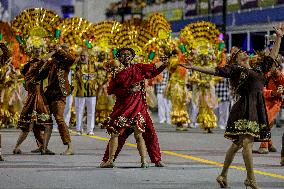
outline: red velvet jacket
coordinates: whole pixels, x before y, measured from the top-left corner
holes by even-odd
[[[144,80],[152,78],[156,76],[166,67],[164,65],[157,69],[154,64],[134,64],[129,67],[119,72],[115,77],[110,80],[108,88],[108,93],[116,95],[116,101],[112,112],[110,116],[110,124],[115,127],[119,127],[130,126],[133,122],[135,120],[140,129],[144,132],[144,128],[145,120],[145,114],[148,114],[147,109],[148,109],[146,100],[145,85]],[[141,87],[141,90],[136,92],[131,92],[132,85],[139,83]]]

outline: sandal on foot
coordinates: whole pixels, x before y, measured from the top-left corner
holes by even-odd
[[[257,184],[255,180],[250,179],[246,179],[244,182],[244,186],[245,184],[246,188],[249,187],[253,189],[261,189]]]
[[[42,150],[41,153],[41,155],[54,155],[56,154],[48,149],[44,150]]]
[[[155,163],[155,167],[165,167],[166,166],[163,162],[159,161],[160,162]]]
[[[221,189],[222,188],[227,188],[228,187],[227,178],[223,176],[219,175],[216,179],[216,180],[219,184]]]
[[[141,168],[148,168],[149,166],[150,165],[146,162],[142,163],[141,164]]]
[[[31,153],[41,153],[42,149],[40,148],[38,148],[34,150],[31,150]]]
[[[14,149],[13,152],[13,154],[22,154],[22,151],[19,149]]]
[[[114,168],[114,166],[115,166],[113,162],[111,163],[106,162],[105,164],[101,164],[100,167],[103,168]]]

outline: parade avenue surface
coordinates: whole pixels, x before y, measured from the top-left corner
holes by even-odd
[[[204,134],[202,130],[198,128],[183,132],[176,132],[175,127],[165,124],[155,124],[161,147],[163,162],[168,166],[161,168],[157,168],[151,163],[149,168],[140,168],[140,158],[138,153],[133,135],[129,137],[127,145],[125,145],[116,162],[116,168],[99,168],[100,163],[109,137],[105,131],[96,127],[94,136],[77,136],[73,133],[72,138],[75,149],[75,155],[71,156],[64,156],[59,154],[65,149],[60,138],[59,133],[55,132],[52,135],[49,146],[50,149],[57,153],[53,156],[34,154],[29,152],[37,147],[32,132],[22,146],[23,155],[13,155],[12,151],[15,144],[19,131],[15,129],[1,129],[2,139],[2,152],[6,161],[0,163],[0,189],[24,189],[28,188],[37,189],[63,189],[67,188],[98,189],[196,189],[217,189],[219,186],[215,179],[221,171],[221,167],[223,162],[225,153],[231,142],[223,137],[223,130],[217,129],[213,130],[214,134]],[[256,177],[259,185],[262,189],[284,189],[284,168],[279,165],[280,157],[281,138],[284,128],[273,128],[272,136],[278,152],[264,155],[254,154],[254,161]],[[243,183],[246,176],[241,150],[237,155],[229,171],[228,179],[230,188],[237,189],[241,189],[245,188]],[[259,148],[259,143],[254,143],[254,149]]]

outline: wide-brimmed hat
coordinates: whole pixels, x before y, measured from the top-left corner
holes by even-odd
[[[228,61],[228,64],[231,64],[235,62],[238,54],[242,52],[242,50],[237,47],[233,46],[231,49],[230,53],[230,57]]]

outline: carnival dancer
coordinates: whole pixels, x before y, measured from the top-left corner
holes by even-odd
[[[283,23],[281,24],[276,28],[275,27],[276,33],[276,40],[271,51],[271,54],[273,58],[276,58],[278,56],[279,48],[280,50],[281,40],[284,34],[284,25]],[[282,145],[281,154],[281,158],[280,162],[281,166],[284,166],[284,134],[283,132],[282,139]],[[282,87],[278,88],[278,93],[279,91],[282,95],[281,96],[283,101],[283,85],[282,83]]]
[[[74,81],[75,89],[74,93],[75,97],[76,117],[76,125],[77,135],[81,135],[83,132],[82,122],[83,118],[84,112],[85,107],[87,107],[87,134],[90,135],[94,135],[93,130],[95,126],[95,118],[96,102],[97,84],[95,78],[95,66],[93,62],[89,61],[89,55],[87,51],[86,50],[82,50],[79,61],[76,64],[75,68]]]
[[[46,59],[39,58],[41,53],[41,46],[34,45],[32,48],[31,53],[33,56],[33,58],[25,64],[22,73],[24,76],[25,84],[25,88],[28,93],[25,103],[18,122],[18,126],[21,130],[20,134],[15,147],[13,151],[14,154],[21,154],[20,146],[25,139],[28,135],[29,131],[33,130],[36,140],[39,142],[42,155],[54,155],[54,153],[47,148],[52,131],[52,121],[50,112],[47,101],[44,95],[43,86],[44,74],[41,72],[46,65]],[[34,37],[36,41],[40,41],[44,44],[43,39],[38,39],[38,37]],[[53,52],[46,57],[46,58],[52,55]],[[44,131],[43,137],[41,131]]]
[[[19,83],[20,77],[20,73],[18,72],[17,71],[12,63],[12,59],[10,57],[5,63],[4,65],[1,65],[0,82],[1,82],[0,91],[0,105],[2,110],[0,114],[0,126],[5,125],[7,126],[11,125],[15,126],[16,125],[19,118],[19,113],[21,110],[22,100],[19,93],[19,89],[20,81]]]
[[[198,128],[199,126],[200,125],[196,122],[199,109],[198,108],[198,100],[196,100],[200,97],[198,95],[197,84],[190,81],[189,81],[192,76],[193,76],[193,72],[192,70],[188,70],[188,80],[186,81],[187,91],[190,95],[191,93],[191,98],[189,104],[188,110],[190,118],[191,123],[189,124],[189,128]]]
[[[194,66],[189,61],[184,65],[181,66],[204,73],[223,77],[230,78],[230,83],[233,91],[239,98],[232,108],[229,116],[225,133],[225,137],[233,141],[232,145],[227,151],[222,172],[216,179],[222,188],[228,187],[227,178],[228,169],[232,162],[237,151],[242,148],[243,157],[247,172],[247,177],[244,183],[246,187],[248,186],[254,189],[259,189],[259,188],[256,182],[253,170],[252,149],[253,141],[265,141],[269,140],[271,136],[270,129],[268,124],[266,108],[262,91],[264,87],[265,81],[264,74],[268,72],[271,68],[273,59],[268,56],[262,58],[251,68],[248,64],[244,64],[240,61],[240,57],[244,52],[238,49],[235,53],[231,53],[231,60],[223,67],[217,67],[216,69]]]
[[[72,112],[73,98],[72,94],[70,94],[70,95],[66,97],[66,102],[64,112],[64,120],[69,129],[70,130],[72,129],[70,128],[72,123],[71,116]],[[54,117],[55,116],[52,116],[53,122],[53,132],[59,132],[58,127],[58,126]],[[68,75],[68,80],[71,87],[72,85],[72,75],[73,75],[72,71],[72,67],[71,66],[71,70]],[[72,89],[71,90],[72,92]]]
[[[99,75],[104,75],[106,79],[102,79],[102,78],[97,82],[99,83],[97,92],[97,96],[96,113],[96,123],[102,128],[103,128],[103,124],[107,119],[112,110],[113,104],[114,104],[114,100],[112,96],[110,95],[108,95],[107,90],[108,82],[102,82],[109,77],[105,74],[102,74],[102,72],[106,72],[107,71],[100,70],[97,72],[99,77]]]
[[[103,128],[103,124],[107,119],[112,110],[114,100],[112,96],[110,95],[108,95],[107,90],[108,83],[106,83],[104,84],[99,86],[97,96],[96,113],[96,123],[97,123],[99,127]]]
[[[1,67],[5,65],[9,58],[9,51],[7,47],[6,47],[4,43],[0,43],[0,65]],[[0,161],[4,161],[4,159],[2,155],[1,140],[1,133],[0,136]],[[0,127],[2,126],[3,120],[1,119],[4,119],[4,115],[0,115],[0,125],[1,123]],[[2,89],[4,86],[3,87],[1,86],[1,94],[2,92],[3,89]],[[4,73],[1,73],[1,78],[3,74]]]
[[[263,91],[265,100],[266,107],[268,115],[268,120],[271,128],[272,128],[274,120],[275,120],[277,115],[280,111],[283,100],[282,98],[283,92],[284,80],[284,76],[281,72],[279,68],[275,68],[270,72],[266,75],[267,83],[267,84]],[[267,141],[269,142],[261,142],[261,143],[258,150],[254,152],[261,154],[267,154],[270,152],[275,152],[277,151],[275,147],[273,145],[272,140]]]
[[[278,59],[277,59],[279,50],[280,48],[281,40],[281,36],[277,35],[276,36],[276,40],[274,46],[273,51],[271,51],[271,55],[274,59],[278,60],[273,63],[273,68],[270,72],[266,74],[266,82],[267,84],[263,91],[266,105],[266,107],[268,114],[268,120],[271,128],[272,128],[274,120],[276,119],[278,113],[280,112],[283,101],[283,94],[284,88],[283,90],[284,82],[284,76],[281,72],[281,66]],[[274,146],[272,140],[272,139],[267,142],[261,142],[260,146],[258,150],[253,152],[255,152],[261,154],[267,154],[270,152],[276,152],[277,150]],[[263,54],[263,55],[268,52],[263,51],[265,52],[260,53]]]
[[[8,67],[8,63],[10,59],[10,54],[8,49],[5,45],[4,43],[0,43],[0,85],[0,111],[0,128],[6,124],[7,124],[9,118],[8,115],[9,109],[8,104],[9,103],[5,102],[9,100],[5,99],[7,91],[8,90],[10,86],[7,84],[11,82],[6,78],[9,78],[9,74],[7,74],[9,66]]]
[[[169,79],[167,87],[165,92],[167,97],[171,102],[172,105],[171,110],[170,116],[171,124],[176,125],[176,131],[187,131],[188,129],[188,125],[190,122],[189,116],[187,108],[187,103],[189,100],[189,96],[187,92],[186,83],[187,78],[188,74],[186,69],[183,68],[178,66],[179,62],[183,61],[181,59],[181,55],[177,56],[177,55],[170,57],[169,74]]]
[[[215,92],[218,98],[218,106],[215,110],[218,120],[218,127],[221,129],[225,129],[225,125],[227,121],[229,115],[230,99],[229,80],[225,78],[224,78],[215,85]]]
[[[46,88],[45,95],[50,108],[50,110],[54,117],[58,126],[58,128],[63,144],[68,146],[65,152],[61,153],[64,155],[73,155],[74,153],[70,135],[67,124],[65,122],[64,115],[64,111],[66,103],[66,97],[71,94],[71,88],[68,79],[69,72],[72,65],[75,61],[75,57],[69,52],[69,48],[66,44],[62,44],[56,51],[51,58],[49,66],[50,67],[45,70],[48,74],[48,84]]]
[[[161,81],[157,81],[155,84],[157,94],[158,108],[158,112],[159,122],[161,123],[165,123],[170,124],[171,122],[170,116],[171,108],[171,102],[167,99],[165,95],[165,91],[169,78],[169,73],[167,69],[166,69],[160,74],[162,74]]]
[[[109,77],[110,74],[105,67],[106,59],[104,52],[100,52],[97,56],[96,69],[96,78],[98,86],[97,93],[96,111],[95,119],[96,117],[96,122],[99,127],[103,128],[103,124],[107,119],[112,110],[113,104],[114,104],[114,100],[112,96],[107,94],[107,89]]]
[[[108,93],[116,95],[116,101],[112,112],[106,125],[106,127],[111,136],[108,144],[106,153],[101,166],[103,168],[114,167],[114,159],[121,149],[127,137],[134,131],[134,136],[136,140],[138,149],[141,159],[141,168],[148,167],[145,157],[146,153],[146,148],[145,144],[146,142],[148,152],[151,159],[153,161],[158,165],[160,164],[160,157],[161,157],[158,139],[155,132],[152,121],[147,109],[148,109],[146,99],[144,87],[145,87],[144,79],[149,79],[154,77],[164,70],[167,65],[167,61],[163,60],[165,62],[158,62],[154,64],[130,64],[135,55],[134,49],[128,48],[120,48],[117,53],[117,58],[121,64],[120,67],[113,76],[109,84]],[[106,156],[108,156],[108,161],[104,161]],[[122,137],[120,141],[119,135]]]
[[[213,76],[198,72],[193,72],[192,76],[187,80],[192,83],[193,87],[193,96],[191,100],[193,101],[192,104],[193,105],[197,104],[197,107],[194,107],[194,109],[198,109],[198,112],[196,117],[196,121],[199,125],[200,128],[204,129],[205,133],[213,133],[212,129],[216,128],[217,126],[217,118],[214,112],[214,109],[218,107],[218,101],[215,92],[215,88],[214,86],[216,82],[217,78]],[[209,65],[212,60],[213,55],[212,57],[210,54],[193,54],[194,57],[194,61],[202,66],[206,66]]]

